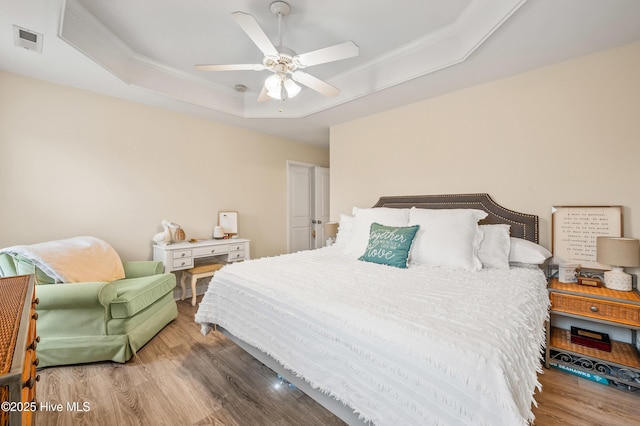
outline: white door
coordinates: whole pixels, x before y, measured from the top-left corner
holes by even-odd
[[[291,253],[303,250],[309,250],[312,246],[312,233],[313,199],[312,195],[313,171],[313,167],[309,166],[294,164],[290,164],[288,170],[289,178],[289,252]]]
[[[288,249],[289,253],[316,248],[323,247],[325,241],[323,228],[325,223],[329,220],[329,169],[309,164],[288,162]]]

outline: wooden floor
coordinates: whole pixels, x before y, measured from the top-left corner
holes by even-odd
[[[35,414],[35,425],[239,425],[343,425],[341,421],[301,392],[286,386],[275,387],[278,382],[275,374],[218,333],[202,336],[193,318],[197,309],[186,302],[178,302],[179,317],[165,328],[128,363],[120,364],[110,362],[41,369],[37,391],[39,404],[49,403],[52,409],[57,404],[63,404],[62,412],[42,411]],[[625,392],[554,370],[546,370],[540,379],[545,389],[536,398],[540,406],[534,410],[536,417],[535,426],[554,425],[580,425],[624,426],[640,424],[640,393]],[[69,411],[66,404],[78,402],[76,411]]]

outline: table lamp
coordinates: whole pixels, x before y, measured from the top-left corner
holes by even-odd
[[[338,223],[336,222],[328,222],[324,224],[324,235],[326,239],[326,246],[332,246],[335,241],[337,235],[338,227]]]
[[[640,243],[639,239],[619,237],[597,237],[596,248],[596,262],[611,266],[613,270],[604,272],[604,277],[605,287],[616,290],[625,291],[632,291],[632,277],[623,271],[623,267],[631,267],[640,266]]]

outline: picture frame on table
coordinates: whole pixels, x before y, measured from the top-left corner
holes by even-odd
[[[605,206],[552,206],[552,236],[551,249],[553,256],[553,262],[557,264],[570,263],[579,264],[581,268],[602,270],[609,269],[606,265],[602,265],[596,261],[596,245],[597,237],[602,236],[623,237],[623,206],[615,205]]]
[[[225,234],[230,238],[238,234],[238,211],[220,211],[218,218],[218,226],[220,226]]]

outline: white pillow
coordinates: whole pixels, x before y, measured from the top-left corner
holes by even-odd
[[[482,266],[477,253],[483,236],[478,226],[478,221],[486,217],[487,213],[481,210],[469,209],[420,209],[413,207],[410,211],[409,225],[420,225],[411,252],[411,262],[418,264],[457,267],[469,270],[480,270]]]
[[[524,239],[511,237],[510,239],[511,245],[509,256],[509,261],[512,262],[532,264],[536,264],[538,265],[544,263],[552,254],[545,248],[540,245]]]
[[[346,245],[350,238],[353,226],[354,218],[353,216],[346,215],[341,213],[339,217],[339,222],[338,231],[336,237],[335,245],[343,246]]]
[[[366,208],[362,209],[354,207],[353,210],[354,219],[350,237],[343,249],[344,254],[359,257],[363,255],[369,242],[371,224],[375,222],[387,226],[407,226],[409,221],[409,209],[402,209],[379,207],[381,208]]]
[[[478,252],[478,257],[480,260],[483,268],[509,269],[509,256],[511,244],[510,241],[510,225],[504,224],[493,224],[489,225],[480,225],[479,227],[484,236]]]

